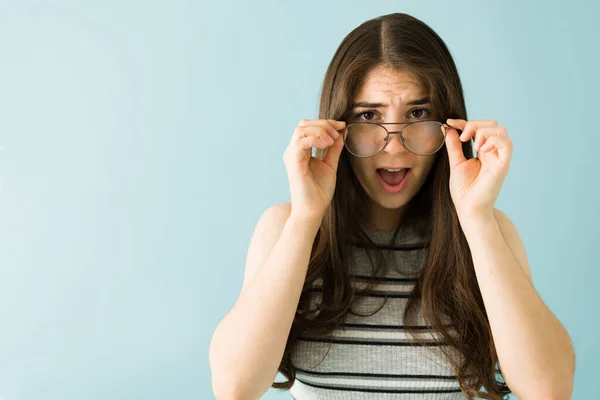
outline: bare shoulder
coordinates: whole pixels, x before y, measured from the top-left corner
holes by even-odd
[[[245,270],[242,291],[243,291],[261,265],[262,265],[277,241],[291,212],[291,202],[285,202],[273,205],[266,209],[261,215],[258,220],[251,238],[247,253]]]

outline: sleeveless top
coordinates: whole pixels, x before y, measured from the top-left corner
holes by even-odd
[[[383,277],[369,294],[360,295],[361,301],[352,308],[360,314],[371,314],[386,301],[382,309],[370,316],[361,316],[348,313],[342,325],[326,337],[300,335],[292,351],[291,360],[296,369],[296,380],[290,390],[293,400],[358,400],[367,399],[376,400],[409,399],[413,400],[465,399],[452,368],[439,349],[443,346],[433,335],[431,328],[426,326],[419,308],[416,318],[419,336],[428,342],[424,347],[405,331],[403,324],[403,311],[427,257],[426,242],[412,230],[404,228],[392,244],[393,232],[366,229],[366,233],[383,251],[385,258],[385,266],[378,275]],[[373,266],[366,249],[352,244],[346,266],[356,289],[372,280]],[[317,280],[314,285],[317,289],[323,281]],[[453,349],[447,348],[452,354],[456,354]]]

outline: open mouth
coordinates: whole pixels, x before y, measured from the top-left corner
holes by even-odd
[[[383,188],[388,192],[393,193],[399,192],[405,186],[411,171],[411,168],[399,168],[395,169],[381,168],[376,169],[378,179]]]

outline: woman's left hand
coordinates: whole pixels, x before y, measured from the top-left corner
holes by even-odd
[[[450,166],[450,192],[458,214],[467,216],[478,215],[493,215],[494,205],[508,171],[513,147],[512,140],[508,137],[506,128],[499,126],[496,120],[476,120],[468,121],[460,119],[448,119],[446,123],[451,129],[446,128],[446,145],[448,153]],[[462,142],[466,142],[474,136],[474,150],[478,152],[477,156],[467,160],[462,151]],[[456,129],[462,130],[460,137]]]

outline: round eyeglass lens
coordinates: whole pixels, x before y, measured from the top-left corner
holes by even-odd
[[[402,134],[404,139],[404,143],[408,150],[418,155],[427,155],[432,154],[441,148],[444,143],[445,137],[441,129],[442,123],[435,121],[422,121],[406,126]]]
[[[347,126],[346,135],[344,139],[347,149],[356,156],[363,157],[367,157],[372,156],[378,153],[382,150],[386,143],[387,132],[386,129],[379,125],[368,123],[352,123]]]

